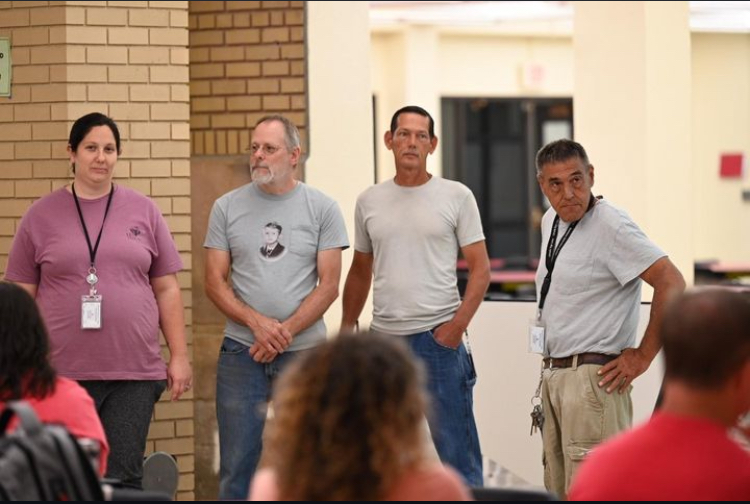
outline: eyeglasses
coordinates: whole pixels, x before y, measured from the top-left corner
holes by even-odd
[[[270,156],[274,154],[279,151],[283,147],[279,146],[270,144],[265,144],[261,145],[257,144],[253,144],[245,150],[254,156],[260,149],[264,155]]]

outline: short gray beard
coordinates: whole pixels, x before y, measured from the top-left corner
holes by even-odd
[[[260,174],[259,170],[255,169],[251,169],[251,180],[258,184],[264,185],[268,184],[273,181],[274,177],[273,173],[267,168],[263,168],[267,170],[267,173],[262,175]]]

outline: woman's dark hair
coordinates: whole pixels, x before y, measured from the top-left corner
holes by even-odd
[[[109,117],[98,112],[94,112],[83,116],[74,122],[70,132],[68,144],[73,152],[77,151],[79,145],[90,131],[95,127],[100,126],[108,126],[112,132],[115,139],[118,154],[121,154],[121,143],[119,130],[115,122]],[[73,171],[75,174],[75,166],[73,166]]]
[[[23,288],[8,282],[0,282],[0,346],[0,400],[5,401],[19,399],[30,396],[41,399],[54,392],[56,373],[49,361],[49,341],[47,331],[34,299]]]

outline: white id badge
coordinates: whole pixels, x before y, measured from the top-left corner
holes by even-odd
[[[545,354],[545,328],[542,322],[536,319],[532,319],[530,322],[529,329],[528,349],[529,353]]]
[[[85,295],[81,297],[82,302],[81,321],[81,328],[85,330],[94,329],[101,329],[101,311],[102,295]]]

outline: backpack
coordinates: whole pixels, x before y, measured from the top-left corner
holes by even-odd
[[[74,437],[62,426],[41,423],[32,407],[24,401],[7,402],[6,408],[0,416],[0,500],[27,500],[31,501],[46,500],[60,501],[83,500],[104,500],[99,480],[91,462]],[[12,432],[7,432],[9,424],[15,416],[19,419],[17,428]]]

